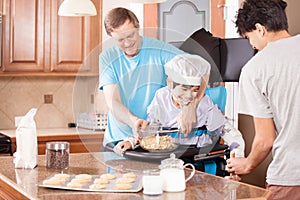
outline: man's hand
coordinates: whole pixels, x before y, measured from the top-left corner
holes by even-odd
[[[113,151],[117,154],[121,156],[123,156],[124,152],[127,150],[132,148],[132,146],[130,142],[128,141],[121,141],[123,142],[119,142],[113,149]]]
[[[276,135],[274,123],[272,118],[258,118],[254,117],[255,131],[255,136],[252,144],[251,151],[247,157],[248,158],[231,158],[227,160],[227,162],[228,172],[232,172],[239,175],[248,174],[255,168],[267,157],[270,152],[272,148],[273,143],[276,139]]]
[[[242,179],[239,175],[233,174],[229,175],[231,176],[226,176],[223,178],[229,179],[235,181],[241,181]]]
[[[141,119],[137,119],[134,124],[134,127],[132,127],[133,133],[136,138],[140,139],[140,131],[142,128],[142,130],[146,128],[148,124],[148,121]]]
[[[242,175],[249,174],[251,171],[251,169],[249,165],[249,161],[247,161],[247,158],[231,158],[227,160],[227,162],[228,172],[231,173],[238,175]]]

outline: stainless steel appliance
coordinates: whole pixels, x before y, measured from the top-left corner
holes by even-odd
[[[12,155],[11,141],[10,137],[7,136],[1,133],[0,134],[0,156],[8,155]]]

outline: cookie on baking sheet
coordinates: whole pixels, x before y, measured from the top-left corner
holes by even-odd
[[[81,188],[84,186],[80,183],[76,182],[69,182],[67,185],[67,187],[74,188]]]
[[[88,183],[92,180],[90,179],[83,179],[75,178],[70,181],[70,182],[83,184],[83,185]]]
[[[110,180],[103,178],[97,178],[94,180],[94,184],[109,184],[110,182]]]
[[[128,173],[123,174],[123,177],[128,178],[135,178],[138,176],[136,174],[132,172],[128,172]]]
[[[88,187],[91,189],[106,189],[106,185],[102,184],[93,184]]]
[[[132,185],[131,185],[127,183],[118,183],[115,185],[115,189],[118,190],[131,190],[132,189]]]
[[[123,177],[118,179],[117,178],[116,183],[131,183],[135,182],[135,178],[127,178]]]
[[[90,179],[88,180],[92,179],[92,175],[86,174],[79,174],[74,177],[77,179]]]
[[[60,186],[58,185],[60,185],[66,182],[64,181],[66,180],[61,179],[51,178],[43,181],[43,185]]]
[[[99,177],[102,178],[110,180],[116,179],[116,175],[112,174],[103,174]]]
[[[70,178],[70,175],[68,174],[58,173],[60,174],[55,174],[53,177],[61,179],[66,179]]]

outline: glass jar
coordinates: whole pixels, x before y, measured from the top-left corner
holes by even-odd
[[[69,142],[59,142],[55,141],[57,142],[47,142],[46,145],[46,164],[47,168],[58,169],[68,169],[69,167],[69,160],[70,146]]]

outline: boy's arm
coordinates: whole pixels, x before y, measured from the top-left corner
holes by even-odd
[[[177,118],[178,123],[178,127],[180,130],[180,132],[185,134],[186,137],[192,130],[196,122],[196,110],[199,103],[201,99],[204,95],[207,85],[209,76],[206,76],[202,78],[201,85],[196,99],[187,105],[182,107],[182,111],[181,112]]]

